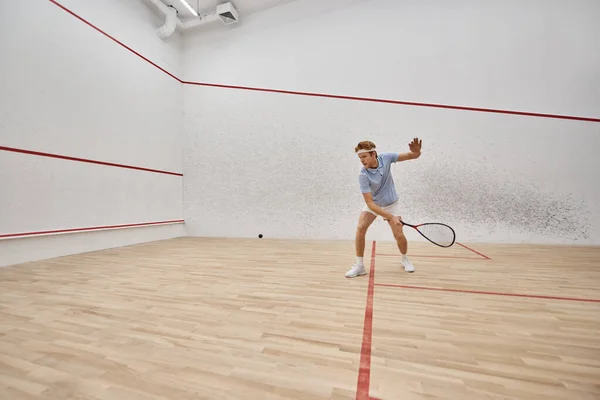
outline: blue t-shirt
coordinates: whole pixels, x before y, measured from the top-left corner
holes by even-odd
[[[362,168],[359,174],[359,184],[361,192],[366,193],[371,192],[375,203],[382,207],[389,205],[397,201],[398,197],[390,169],[392,163],[396,163],[399,155],[398,153],[382,153],[377,155],[378,163],[378,168]]]

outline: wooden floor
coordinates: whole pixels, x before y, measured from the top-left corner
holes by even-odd
[[[456,245],[446,250],[424,243],[410,245],[415,274],[403,272],[394,242],[368,243],[364,261],[371,274],[350,280],[343,277],[354,261],[353,242],[293,241],[183,238],[0,268],[0,400],[57,399],[147,400],[226,399],[412,399],[539,399],[600,400],[600,248],[538,246]]]

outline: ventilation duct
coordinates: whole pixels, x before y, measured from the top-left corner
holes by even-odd
[[[157,29],[157,33],[160,38],[164,39],[172,35],[176,28],[178,19],[177,16],[177,10],[171,6],[167,6],[166,17],[165,24]]]
[[[224,25],[228,25],[236,23],[239,21],[239,14],[231,2],[217,5],[216,10],[214,13],[201,16],[199,14],[198,18],[183,22],[177,17],[177,10],[172,6],[164,4],[161,0],[148,0],[153,4],[165,15],[165,23],[157,29],[157,35],[164,40],[173,34],[177,27],[181,29],[185,30],[208,23],[220,20]]]
[[[165,23],[160,27],[156,30],[157,34],[161,39],[165,39],[173,34],[177,26],[182,26],[181,21],[177,17],[177,10],[172,6],[168,6],[164,4],[161,0],[148,0],[153,4],[165,15]]]
[[[223,4],[218,5],[216,9],[216,13],[221,20],[223,24],[227,25],[237,23],[239,19],[237,10],[235,8],[232,3],[228,2]]]

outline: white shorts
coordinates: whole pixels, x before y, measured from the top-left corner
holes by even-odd
[[[382,207],[385,211],[390,213],[396,216],[400,216],[400,210],[399,201],[397,201],[387,206]],[[362,211],[371,213],[372,214],[379,217],[381,216],[372,210],[365,204],[365,205],[362,210]]]

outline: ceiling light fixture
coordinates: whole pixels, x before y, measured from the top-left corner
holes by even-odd
[[[195,16],[198,16],[198,13],[188,4],[186,0],[180,0],[183,5]]]

